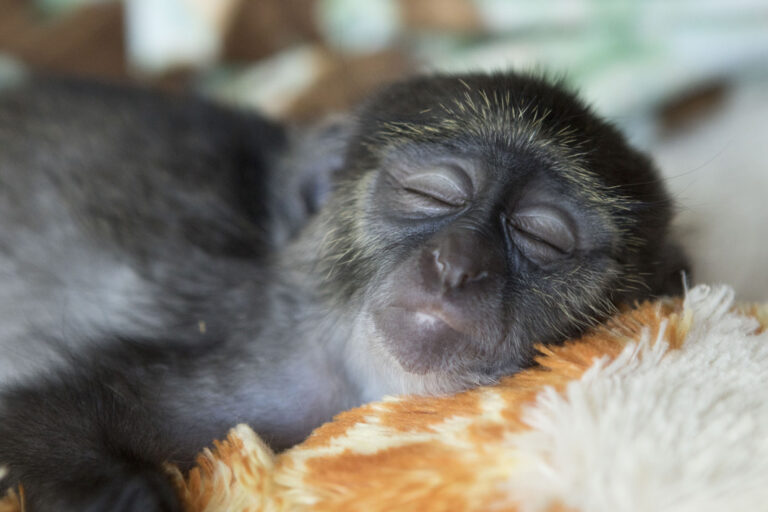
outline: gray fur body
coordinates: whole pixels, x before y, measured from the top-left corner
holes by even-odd
[[[235,407],[244,421],[257,413],[269,439],[269,425],[292,425],[293,431],[279,430],[280,446],[293,443],[338,410],[359,402],[338,378],[320,342],[306,343],[308,338],[319,337],[321,321],[297,322],[296,316],[311,315],[305,285],[285,285],[287,277],[264,270],[271,257],[305,221],[307,214],[296,187],[307,162],[284,154],[290,138],[282,128],[258,117],[240,114],[197,101],[183,101],[132,90],[65,81],[43,81],[0,97],[0,256],[0,384],[32,380],[68,364],[73,354],[84,354],[131,338],[153,346],[210,351],[210,359],[195,369],[200,386],[193,390],[168,381],[173,397],[163,409],[193,410],[207,390],[206,382],[233,381],[223,388],[239,390],[206,400],[218,406],[206,412],[228,426]],[[255,175],[247,199],[258,211],[251,215],[234,192],[248,180],[241,173]],[[312,165],[333,165],[322,160],[325,149],[300,141]],[[216,368],[217,346],[238,347],[227,355],[226,372]],[[296,405],[304,403],[307,419],[296,418]],[[319,390],[312,382],[327,382],[330,388]]]

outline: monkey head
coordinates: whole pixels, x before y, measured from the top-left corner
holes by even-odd
[[[670,199],[649,159],[629,146],[615,128],[603,121],[559,85],[534,77],[510,74],[419,77],[388,87],[361,107],[325,221],[330,224],[320,258],[323,263],[324,286],[343,307],[358,308],[366,339],[361,342],[406,375],[439,376],[436,381],[465,384],[489,382],[531,364],[535,344],[558,342],[575,335],[612,312],[618,303],[680,290],[684,257],[666,235],[672,212]],[[434,386],[449,390],[453,384]]]

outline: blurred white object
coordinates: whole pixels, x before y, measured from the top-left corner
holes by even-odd
[[[652,151],[680,207],[678,230],[694,264],[694,283],[717,282],[732,284],[741,300],[768,300],[768,157],[768,131],[765,126],[768,115],[768,89],[765,78],[738,85],[717,115],[680,136],[654,144]]]
[[[401,28],[400,12],[398,4],[393,0],[322,0],[318,3],[317,12],[320,29],[327,41],[337,48],[350,53],[363,53],[381,50],[394,42]]]
[[[239,0],[125,0],[127,48],[130,62],[137,70],[145,72],[158,72],[176,67],[199,67],[207,65],[215,61],[221,50],[224,32]]]
[[[416,55],[432,69],[447,71],[462,71],[512,69],[540,69],[562,74],[600,114],[615,120],[636,140],[646,144],[650,138],[647,116],[659,103],[715,78],[733,75],[768,63],[768,3],[764,0],[649,0],[640,2],[592,0],[554,0],[547,2],[536,0],[471,0],[491,37],[487,39],[468,40],[466,44],[422,44],[414,50]]]
[[[268,116],[277,117],[285,113],[286,109],[303,93],[307,90],[328,67],[328,55],[320,47],[305,45],[283,51],[248,68],[243,71],[219,76],[213,74],[199,84],[199,88],[202,93],[229,104],[244,108],[253,108]]]
[[[114,0],[35,0],[35,6],[47,14],[61,14],[78,8],[84,6],[102,3],[107,3]]]
[[[12,87],[21,82],[27,78],[27,71],[21,63],[11,57],[0,52],[0,93],[4,88]]]

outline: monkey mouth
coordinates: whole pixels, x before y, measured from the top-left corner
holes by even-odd
[[[388,310],[390,315],[399,317],[404,323],[417,329],[431,330],[440,330],[449,329],[463,335],[468,335],[472,330],[470,320],[463,311],[443,302],[427,300],[425,301],[411,300],[407,297],[404,301],[394,302],[382,308],[384,312]]]
[[[409,308],[401,306],[387,306],[373,313],[374,325],[382,337],[386,348],[397,360],[405,370],[414,373],[424,373],[445,368],[454,354],[471,344],[471,337],[460,327],[461,322],[446,312],[437,308]]]
[[[434,309],[412,310],[405,308],[399,308],[403,310],[404,314],[411,316],[414,323],[425,328],[442,328],[446,327],[455,331],[460,332],[462,331],[454,325],[457,322],[454,320],[442,310]]]

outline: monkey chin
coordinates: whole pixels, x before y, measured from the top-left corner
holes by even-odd
[[[371,339],[375,340],[379,351],[384,351],[404,374],[449,382],[488,382],[489,368],[496,377],[499,361],[504,360],[509,344],[510,326],[500,300],[499,280],[490,280],[469,284],[460,289],[452,289],[442,286],[437,278],[424,270],[424,259],[417,255],[391,272],[380,285],[380,293],[369,301],[367,309]],[[440,385],[441,389],[457,389],[454,385],[447,386]]]
[[[418,374],[425,374],[429,372],[450,370],[452,366],[453,354],[466,354],[471,348],[473,337],[454,326],[457,322],[444,312],[435,309],[415,310],[399,306],[388,306],[373,313],[374,326],[386,342],[386,348],[406,372]]]

